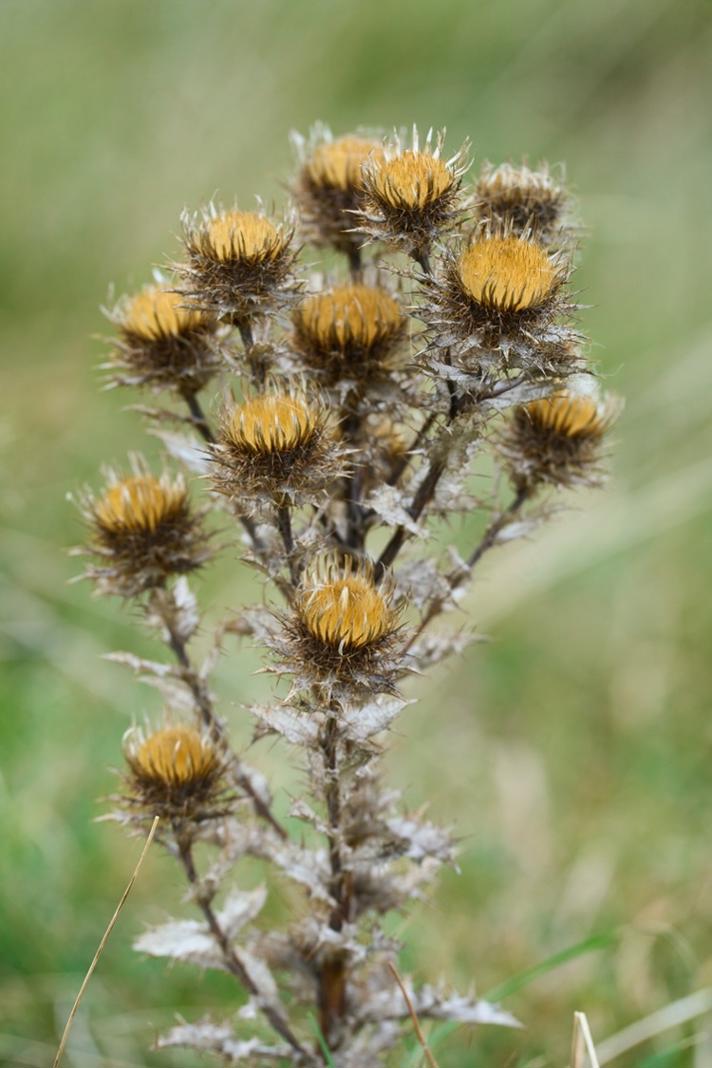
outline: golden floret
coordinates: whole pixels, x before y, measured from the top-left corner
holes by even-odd
[[[375,162],[370,171],[369,191],[373,198],[392,209],[401,210],[424,210],[451,192],[458,179],[442,159],[429,153],[407,150],[392,158],[383,158]]]
[[[167,817],[208,815],[220,798],[225,802],[223,774],[226,766],[224,756],[218,752],[210,739],[195,728],[187,725],[164,726],[147,734],[138,727],[127,732],[124,741],[124,754],[128,766],[129,804]]]
[[[296,345],[310,367],[343,374],[347,377],[371,370],[374,363],[383,362],[392,354],[404,331],[405,319],[398,302],[385,289],[361,284],[352,284],[337,287],[308,297],[300,304],[293,315]]]
[[[475,303],[498,312],[520,312],[542,306],[553,293],[559,282],[559,276],[555,265],[542,247],[530,241],[513,236],[483,238],[470,245],[459,258],[457,269],[463,290]]]
[[[397,626],[397,616],[391,605],[389,596],[375,583],[371,570],[328,563],[325,568],[308,577],[300,595],[297,610],[303,625],[313,638],[327,646],[336,647],[341,651],[356,650],[375,644],[394,631]]]
[[[210,221],[206,229],[204,250],[212,254],[216,260],[226,263],[233,262],[255,263],[271,260],[282,254],[288,239],[269,219],[261,214],[234,210],[218,215]]]
[[[124,479],[112,485],[95,505],[95,517],[100,528],[109,535],[120,538],[122,534],[146,533],[154,534],[163,523],[170,522],[187,507],[187,492],[183,481],[170,482],[158,479],[151,475],[136,475]]]
[[[378,159],[383,157],[383,150],[379,143],[362,137],[348,135],[332,141],[325,141],[318,145],[304,164],[303,177],[315,187],[325,187],[344,192],[361,188],[363,165],[368,159]]]
[[[533,401],[525,405],[525,412],[530,421],[542,429],[570,439],[583,438],[599,438],[603,436],[610,425],[612,413],[608,408],[600,405],[594,397],[561,392],[551,397]]]
[[[310,408],[306,401],[292,394],[268,394],[255,397],[236,407],[230,415],[226,430],[226,436],[232,444],[254,453],[291,451],[305,446],[320,429],[320,415]]]
[[[127,301],[121,323],[122,329],[127,333],[147,341],[155,341],[166,338],[176,338],[211,327],[212,320],[205,312],[187,307],[183,296],[162,286],[148,286]]]

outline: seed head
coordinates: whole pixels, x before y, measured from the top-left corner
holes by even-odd
[[[315,559],[304,575],[293,606],[293,615],[285,619],[285,640],[278,650],[297,679],[307,685],[315,683],[326,686],[337,696],[369,688],[375,692],[395,691],[397,674],[404,668],[398,654],[402,643],[394,583],[388,574],[377,582],[372,564],[348,556],[329,554]]]
[[[163,727],[148,734],[137,728],[130,730],[124,738],[124,754],[129,770],[129,802],[148,810],[153,814],[176,816],[197,816],[200,810],[215,803],[222,790],[222,776],[225,770],[224,758],[218,753],[210,740],[193,727],[180,725]]]
[[[305,627],[314,638],[325,645],[338,648],[340,652],[358,649],[378,642],[394,629],[394,614],[386,598],[375,584],[371,575],[364,572],[349,573],[336,571],[324,577],[318,577],[316,583],[303,589],[298,608],[300,617]]]
[[[568,202],[568,196],[563,186],[552,177],[548,167],[544,165],[538,170],[532,170],[525,165],[516,167],[508,163],[495,167],[487,162],[483,167],[475,188],[475,202],[478,219],[491,232],[500,234],[513,233],[517,235],[530,233],[543,242],[551,240],[559,230]]]
[[[405,318],[398,303],[386,290],[378,287],[352,283],[306,297],[294,312],[295,344],[310,369],[319,371],[329,383],[341,378],[350,379],[367,377],[387,364],[404,332]]]
[[[319,429],[319,414],[311,410],[303,399],[291,394],[256,396],[234,409],[230,417],[227,432],[230,442],[236,447],[254,454],[290,452],[307,446]]]
[[[149,285],[133,296],[125,298],[107,315],[120,331],[115,348],[106,367],[111,373],[111,382],[121,385],[145,385],[157,390],[171,388],[183,394],[198,392],[221,367],[216,337],[217,322],[213,316],[201,310],[187,306],[185,297],[163,284]]]
[[[132,475],[122,476],[110,472],[108,486],[98,498],[86,492],[80,503],[91,532],[87,548],[83,552],[98,559],[88,570],[86,575],[96,581],[98,592],[130,597],[163,586],[170,576],[195,570],[209,558],[208,538],[202,528],[202,515],[192,510],[184,481],[180,476],[172,478],[166,474],[156,479],[137,459]]]
[[[498,313],[516,313],[539,307],[550,297],[558,282],[556,267],[542,247],[525,239],[510,236],[505,238],[491,237],[478,240],[463,252],[458,261],[458,273],[463,290],[476,305]]]
[[[185,295],[200,307],[207,309],[234,323],[244,322],[263,310],[263,306],[272,304],[290,284],[290,271],[296,252],[291,248],[292,231],[281,225],[277,225],[261,213],[237,211],[217,211],[212,205],[199,216],[183,215],[188,263],[177,267],[183,281]]]
[[[173,522],[187,507],[187,497],[184,485],[179,480],[172,484],[160,480],[151,475],[136,475],[124,479],[112,485],[95,505],[95,515],[98,526],[108,537],[117,538],[134,534],[154,535],[161,526]]]
[[[611,396],[601,399],[592,394],[561,391],[549,397],[530,402],[514,409],[500,444],[515,483],[531,487],[541,482],[560,486],[601,484],[602,445],[607,432],[621,410],[619,399]]]
[[[364,163],[371,158],[382,158],[383,150],[378,142],[358,136],[349,135],[318,145],[304,165],[304,175],[314,188],[327,188],[344,192],[356,192],[362,188],[362,172]]]
[[[297,137],[301,165],[293,190],[307,239],[317,245],[330,246],[352,257],[357,257],[357,251],[363,243],[363,235],[355,232],[356,220],[354,214],[359,207],[363,189],[363,167],[368,160],[382,157],[383,149],[379,142],[365,136],[349,135],[334,139],[327,128],[317,127],[307,143]]]
[[[426,251],[435,237],[459,218],[465,205],[460,191],[462,176],[467,167],[467,146],[446,162],[440,157],[444,139],[439,135],[433,147],[430,134],[422,148],[415,130],[411,148],[405,148],[398,139],[386,148],[382,156],[369,159],[364,167],[362,208],[359,213],[361,229],[372,236],[402,246],[404,250],[417,255]]]
[[[216,489],[235,503],[252,508],[260,501],[314,502],[332,480],[344,471],[344,448],[336,439],[327,410],[318,396],[307,397],[298,387],[288,392],[277,386],[272,386],[263,394],[254,396],[225,413],[219,442],[212,450],[212,477]]]

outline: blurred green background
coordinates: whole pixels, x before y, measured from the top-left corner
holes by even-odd
[[[477,159],[565,160],[591,234],[578,277],[595,354],[612,387],[627,396],[610,489],[578,500],[531,542],[500,549],[484,563],[467,605],[479,629],[493,638],[419,684],[423,699],[403,721],[388,764],[413,806],[429,800],[433,817],[454,823],[463,840],[460,874],[447,873],[434,899],[400,927],[408,945],[404,963],[421,978],[442,976],[484,992],[510,989],[506,1004],[527,1026],[521,1033],[487,1029],[451,1033],[436,1048],[441,1067],[566,1064],[574,1009],[586,1009],[604,1060],[617,1048],[603,1041],[634,1021],[663,1009],[652,1038],[613,1060],[619,1066],[712,1065],[710,1014],[668,1029],[675,1002],[712,985],[709,686],[712,621],[710,533],[712,373],[710,143],[712,12],[704,0],[362,0],[242,3],[225,0],[4,0],[0,3],[2,360],[2,742],[0,884],[0,1062],[30,1066],[48,1065],[73,995],[135,859],[137,846],[111,825],[95,824],[127,724],[156,706],[155,696],[99,656],[114,647],[156,651],[118,604],[91,600],[88,587],[66,585],[78,567],[64,552],[82,534],[65,494],[145,440],[138,417],[122,412],[130,397],[98,390],[102,304],[113,281],[120,291],[147,280],[152,265],[175,253],[178,214],[217,193],[248,204],[254,192],[278,199],[291,163],[286,134],[322,118],[341,133],[356,125],[447,125],[449,146],[470,134]],[[134,957],[129,943],[145,922],[178,905],[170,864],[152,854],[87,993],[66,1060],[76,1068],[193,1064],[189,1057],[146,1052],[155,1034],[180,1010],[194,1017],[204,1005],[231,1006],[229,983]],[[248,649],[223,660],[219,686],[239,736],[248,730],[239,704],[265,690]],[[239,604],[246,594],[240,567],[229,557],[200,587],[212,617]],[[276,784],[288,782],[285,752],[265,745],[253,756]],[[572,960],[525,974],[573,945]]]

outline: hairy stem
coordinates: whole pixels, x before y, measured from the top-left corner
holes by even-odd
[[[229,938],[223,929],[208,897],[202,892],[199,877],[196,869],[190,840],[182,835],[179,828],[175,828],[179,856],[189,882],[194,891],[194,897],[221,952],[226,968],[257,1001],[262,1012],[273,1029],[297,1053],[308,1063],[314,1063],[314,1057],[294,1034],[286,1017],[274,1006],[266,1002],[241,959],[238,951],[231,943]]]

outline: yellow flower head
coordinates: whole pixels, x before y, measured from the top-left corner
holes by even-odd
[[[574,441],[578,439],[599,439],[603,437],[615,414],[610,403],[602,405],[592,396],[560,392],[550,397],[530,402],[525,405],[525,412],[531,423],[541,430]]]
[[[298,344],[310,363],[318,365],[335,354],[353,360],[384,357],[401,337],[405,321],[400,306],[384,289],[360,284],[349,284],[307,297],[297,309],[294,316]]]
[[[223,796],[225,761],[208,738],[193,727],[184,725],[162,727],[146,735],[139,727],[128,731],[124,740],[124,754],[129,769],[130,803],[164,816],[188,815]]]
[[[127,477],[112,485],[94,507],[94,512],[97,523],[104,533],[118,537],[138,533],[153,534],[164,524],[185,511],[187,507],[187,493],[184,483],[179,479],[173,482],[146,474]]]
[[[559,282],[557,268],[544,249],[534,243],[518,237],[489,237],[478,240],[463,252],[457,264],[458,276],[464,292],[475,303],[498,312],[521,312],[542,306],[555,290]]]
[[[308,444],[319,431],[321,424],[320,415],[311,408],[306,401],[293,394],[269,394],[255,397],[236,407],[230,415],[225,437],[234,445],[253,453],[282,453],[295,450]]]
[[[219,762],[212,745],[194,728],[183,726],[161,728],[148,736],[141,744],[132,759],[136,772],[145,778],[167,786],[188,786],[192,783],[201,782],[213,774]]]
[[[211,326],[211,318],[202,311],[186,307],[186,298],[164,286],[155,285],[146,287],[127,301],[123,311],[121,326],[126,333],[146,341],[156,341],[166,338],[178,338]]]
[[[450,193],[457,181],[456,176],[440,158],[427,152],[420,152],[408,149],[391,158],[383,158],[370,167],[369,191],[374,199],[391,209],[422,211]]]
[[[370,159],[377,160],[383,158],[383,149],[377,142],[357,136],[345,136],[332,141],[325,141],[318,145],[304,165],[304,176],[314,187],[324,187],[345,192],[359,189],[362,184],[362,171],[364,163]]]
[[[289,238],[262,214],[234,210],[220,214],[208,222],[204,242],[205,251],[211,253],[214,259],[221,262],[256,263],[274,260],[284,252]]]
[[[393,632],[397,625],[397,618],[387,595],[375,584],[371,570],[354,568],[348,565],[342,566],[329,562],[325,568],[308,578],[301,592],[297,610],[304,627],[319,643],[346,651],[361,649],[374,644]]]

